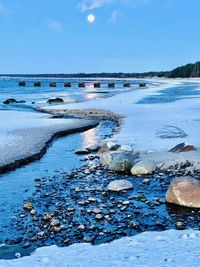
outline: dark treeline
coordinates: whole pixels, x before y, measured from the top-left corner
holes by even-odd
[[[33,78],[31,77],[46,78],[128,78],[126,79],[133,78],[145,78],[149,77],[178,78],[200,77],[200,61],[193,64],[188,64],[177,68],[171,71],[162,71],[158,72],[154,71],[141,73],[121,73],[123,72],[115,73],[108,73],[104,72],[100,73],[88,73],[66,74],[16,74],[12,75],[4,74],[0,75],[2,77],[7,77],[9,76],[16,77]]]

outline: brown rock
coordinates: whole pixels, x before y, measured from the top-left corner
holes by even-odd
[[[180,152],[185,152],[196,151],[197,149],[192,145],[187,145],[181,149],[180,148]]]
[[[50,224],[52,227],[55,227],[60,225],[60,222],[54,219],[53,219]]]
[[[176,153],[187,152],[194,151],[198,150],[192,145],[185,145],[185,143],[181,143],[177,145],[170,150],[169,151],[169,152]]]
[[[176,179],[172,181],[166,194],[166,201],[170,203],[176,204],[182,206],[193,208],[200,208],[200,180],[188,177],[182,177],[180,178],[176,178]]]
[[[30,202],[28,202],[24,204],[23,208],[30,211],[33,209],[32,203]]]
[[[44,215],[43,218],[44,221],[48,221],[52,219],[52,217],[50,213],[48,213]]]

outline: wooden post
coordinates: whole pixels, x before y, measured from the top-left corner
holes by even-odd
[[[101,86],[101,84],[99,83],[94,83],[94,88],[100,88]]]
[[[24,86],[22,87],[26,86],[26,83],[24,81],[19,81],[19,86]]]
[[[124,88],[130,88],[131,86],[131,84],[129,83],[124,83]]]
[[[71,87],[71,82],[65,82],[64,85],[64,87]]]
[[[115,83],[109,83],[108,86],[108,88],[115,88]]]
[[[41,82],[34,82],[34,86],[36,87],[40,87],[41,86]]]
[[[57,86],[56,82],[51,82],[49,86],[52,87],[56,87]]]
[[[81,88],[84,88],[85,87],[85,83],[83,82],[81,83],[80,83],[77,85]]]
[[[146,87],[146,83],[140,83],[139,86],[139,88],[145,88]]]

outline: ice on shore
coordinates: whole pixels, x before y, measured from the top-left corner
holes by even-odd
[[[0,167],[13,163],[17,160],[20,160],[25,158],[30,157],[40,152],[55,133],[77,129],[91,125],[95,123],[87,120],[71,119],[54,119],[49,115],[40,113],[30,112],[6,111],[1,110],[0,115],[0,148],[1,152],[0,161]]]
[[[95,100],[93,101],[66,105],[53,106],[47,109],[54,112],[57,111],[61,111],[65,109],[101,109],[108,110],[121,115],[124,116],[123,125],[119,132],[114,136],[115,140],[122,144],[133,144],[134,149],[142,151],[152,150],[159,151],[167,151],[179,143],[185,142],[200,147],[199,130],[200,132],[200,104],[199,106],[200,85],[197,81],[193,82],[192,81],[188,82],[179,80],[165,80],[166,84],[159,87],[150,87],[146,89],[138,89],[134,91],[130,91],[120,95],[116,95],[110,98]]]
[[[190,266],[195,267],[200,267],[200,261],[199,249],[200,239],[200,232],[192,230],[179,231],[173,230],[161,232],[147,232],[131,237],[127,237],[105,244],[97,246],[93,246],[89,244],[77,244],[64,248],[58,248],[57,246],[45,247],[39,249],[31,255],[17,260],[5,261],[0,259],[0,267],[26,267],[28,266],[35,267],[94,267],[98,266],[105,267],[150,267],[154,266],[159,267],[186,267]]]

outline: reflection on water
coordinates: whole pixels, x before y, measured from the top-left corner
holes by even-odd
[[[115,128],[116,124],[114,122],[102,121],[99,126],[86,132],[73,134],[62,137],[54,141],[52,145],[48,148],[47,152],[41,159],[16,169],[16,170],[0,175],[0,244],[7,238],[11,238],[17,235],[13,226],[12,225],[12,219],[16,211],[22,206],[23,200],[33,193],[35,189],[35,178],[52,177],[57,180],[59,176],[58,173],[63,171],[69,172],[73,169],[83,165],[83,163],[80,156],[75,155],[74,151],[84,147],[96,144],[98,141],[111,135]]]
[[[92,129],[90,129],[90,130],[83,133],[82,132],[83,142],[83,147],[86,148],[92,146],[96,144],[97,140],[96,135],[97,137],[96,129],[94,128]]]

